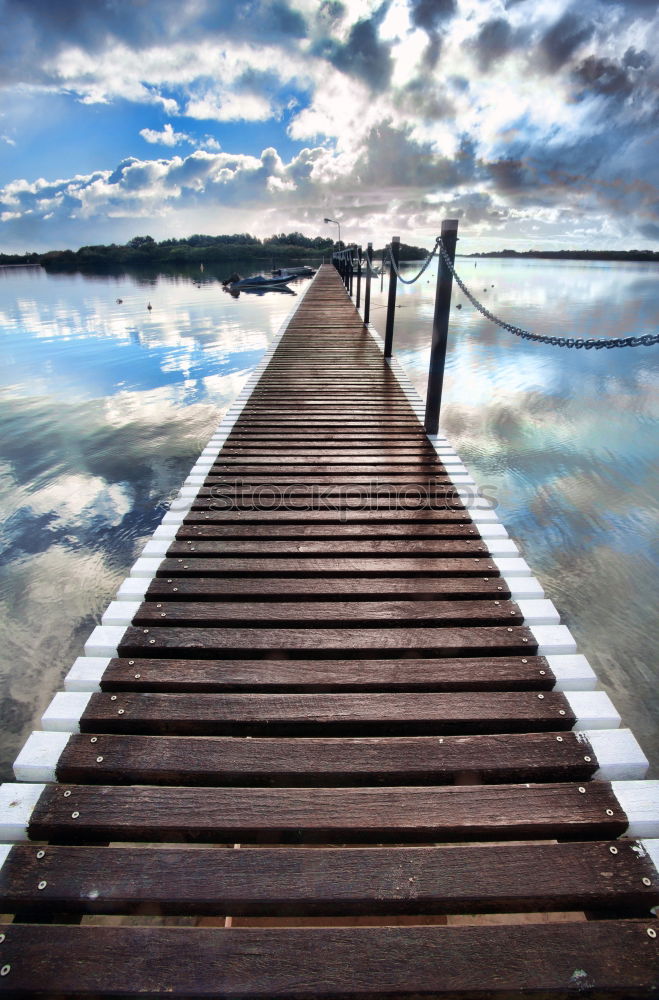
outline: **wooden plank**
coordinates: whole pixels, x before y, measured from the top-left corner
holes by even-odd
[[[384,601],[380,600],[320,601],[306,602],[303,598],[297,601],[193,601],[143,602],[131,621],[134,626],[191,626],[214,627],[235,626],[250,627],[297,628],[305,624],[315,624],[322,628],[360,627],[400,628],[417,626],[480,625],[523,625],[524,617],[516,602],[501,600]]]
[[[458,783],[466,777],[485,783],[508,783],[589,780],[599,767],[593,748],[570,732],[564,732],[558,741],[556,733],[539,733],[425,737],[363,738],[266,738],[246,739],[206,737],[123,735],[100,734],[92,746],[88,735],[72,735],[57,764],[56,779],[63,783],[276,786],[433,785]]]
[[[189,600],[222,601],[250,598],[266,601],[280,600],[305,601],[315,607],[316,602],[327,600],[358,601],[367,599],[380,601],[405,600],[432,601],[440,597],[446,600],[453,598],[472,600],[489,598],[507,600],[510,596],[509,586],[499,577],[493,576],[489,578],[473,577],[442,577],[430,580],[426,579],[386,577],[381,579],[331,578],[315,580],[311,591],[307,579],[262,577],[257,579],[212,577],[155,577],[146,591],[146,600],[161,602]]]
[[[207,523],[233,525],[280,524],[334,525],[385,524],[397,523],[402,524],[428,525],[463,522],[470,514],[460,502],[452,499],[449,507],[440,509],[398,510],[393,515],[390,509],[380,510],[375,509],[359,510],[317,510],[301,511],[291,510],[259,511],[235,510],[225,511],[212,508],[212,499],[201,499],[193,502],[193,506],[186,515],[186,523]]]
[[[455,520],[445,523],[419,524],[415,522],[398,523],[393,521],[373,524],[349,524],[327,525],[319,524],[229,525],[202,520],[199,524],[188,518],[181,525],[176,533],[177,541],[219,540],[223,539],[242,540],[349,540],[365,539],[394,540],[398,539],[415,540],[456,539],[481,537],[473,522]]]
[[[426,560],[436,557],[488,557],[488,546],[480,539],[450,539],[444,538],[419,540],[379,540],[367,538],[333,541],[309,539],[302,541],[275,540],[267,542],[260,539],[254,541],[230,539],[173,541],[167,552],[168,558],[187,557],[193,552],[195,559],[209,558],[252,557],[261,559],[294,557],[298,559],[331,557],[347,559],[365,557],[370,559],[396,557],[403,557],[411,561],[416,557]]]
[[[339,690],[362,691],[477,691],[550,690],[556,682],[546,658],[541,656],[515,657],[498,656],[481,658],[338,660],[256,660],[248,659],[217,660],[207,659],[111,658],[101,681],[101,689],[108,692],[124,691],[177,691],[212,692],[251,691],[330,692]]]
[[[213,842],[386,842],[547,839],[597,839],[621,836],[629,825],[608,782],[590,782],[583,786],[571,783],[544,784],[361,788],[243,788],[95,785],[46,785],[36,805],[28,829],[29,839],[64,842],[151,841],[175,842],[192,839]]]
[[[426,477],[430,475],[446,474],[442,464],[438,461],[412,463],[403,461],[398,462],[393,459],[381,462],[334,462],[328,463],[309,460],[295,461],[289,457],[285,461],[263,456],[263,460],[258,462],[250,460],[245,462],[224,460],[217,462],[213,467],[216,473],[230,472],[233,476],[270,472],[276,475],[288,474],[292,472],[297,475],[310,475],[326,477],[349,472],[357,475],[413,477],[412,481],[417,483],[420,476]]]
[[[328,1000],[445,998],[449,1000],[507,1000],[511,997],[570,1000],[584,992],[594,1000],[645,1000],[654,993],[659,972],[656,942],[647,936],[648,921],[615,920],[576,924],[529,925],[511,932],[510,927],[431,927],[224,929],[219,928],[8,926],[3,953],[11,972],[0,981],[0,995],[81,998],[126,996],[126,988],[139,997],[218,998],[225,1000],[290,1000],[294,998]]]
[[[659,902],[659,880],[655,869],[639,842],[598,842],[454,847],[354,848],[349,850],[322,848],[258,848],[240,851],[224,849],[46,847],[40,860],[31,844],[15,844],[0,873],[0,900],[8,913],[38,906],[41,912],[108,913],[151,912],[186,915],[229,913],[242,916],[367,915],[514,912],[556,910],[646,913]]]
[[[305,557],[297,558],[200,558],[191,557],[164,558],[158,568],[157,576],[213,576],[217,575],[268,576],[317,576],[322,575],[363,577],[404,576],[432,577],[449,576],[482,576],[484,571],[496,574],[496,566],[486,558],[440,558],[402,558],[368,557],[356,558]]]
[[[93,693],[80,719],[80,731],[84,733],[112,733],[241,736],[341,736],[450,735],[455,734],[535,732],[571,729],[576,720],[565,695],[556,692],[481,692],[454,692],[334,693],[328,694],[224,693],[220,694],[127,692],[113,696],[106,693]]]

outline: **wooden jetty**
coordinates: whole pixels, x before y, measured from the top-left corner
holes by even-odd
[[[0,790],[0,911],[13,915],[0,930],[0,996],[31,997],[405,998],[649,998],[658,992],[659,816],[657,782],[642,780],[647,763],[557,614],[447,441],[427,438],[419,420],[419,402],[396,362],[386,364],[378,337],[363,323],[332,266],[323,267],[206,450],[72,670],[15,764],[16,780]]]

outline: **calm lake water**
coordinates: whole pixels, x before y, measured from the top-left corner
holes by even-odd
[[[209,275],[200,286],[188,276],[119,277],[46,274],[38,268],[0,268],[0,334],[2,338],[0,500],[3,507],[0,636],[4,656],[0,672],[0,777],[9,779],[13,760],[120,584],[227,407],[242,387],[295,300],[284,294],[230,298]],[[479,483],[497,496],[499,514],[563,616],[659,774],[658,696],[655,665],[658,641],[652,614],[659,574],[653,552],[657,517],[656,442],[658,348],[579,352],[525,343],[493,327],[456,295],[441,423]],[[458,260],[462,275],[495,311],[535,331],[559,335],[608,336],[659,330],[658,269],[652,265],[490,260]],[[395,350],[419,390],[424,394],[435,279],[432,268],[414,287],[399,286]],[[372,321],[384,332],[384,306],[378,288],[374,288]]]

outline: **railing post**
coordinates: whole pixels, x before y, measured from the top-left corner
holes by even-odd
[[[356,308],[359,309],[361,301],[361,289],[362,263],[362,249],[360,245],[357,251],[357,278],[356,303]]]
[[[348,255],[348,290],[351,297],[353,293],[353,254],[351,249]]]
[[[344,252],[344,285],[349,292],[350,281],[349,270],[349,264],[347,252]]]
[[[370,320],[370,306],[371,284],[372,249],[372,242],[367,243],[366,260],[367,267],[366,274],[366,281],[364,303],[364,323],[368,324]]]
[[[452,284],[452,274],[439,253],[435,305],[433,323],[424,426],[427,434],[435,436],[438,432],[445,363]],[[451,261],[454,262],[458,227],[458,219],[449,219],[442,222],[441,231],[442,242]]]
[[[397,277],[394,265],[398,266],[400,249],[400,236],[393,236],[391,244],[391,256],[394,263],[390,263],[390,275],[386,322],[384,355],[387,359],[392,356],[393,332],[396,297]]]

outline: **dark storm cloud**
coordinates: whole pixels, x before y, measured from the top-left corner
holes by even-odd
[[[438,30],[444,22],[453,17],[456,12],[456,5],[455,0],[410,0],[410,15],[413,24],[429,32]]]
[[[250,40],[259,43],[305,37],[308,30],[304,18],[283,0],[244,0],[240,4],[229,0],[204,0],[190,8],[193,13],[186,17],[186,7],[178,0],[145,0],[138,4],[130,0],[71,0],[54,3],[50,0],[0,0],[0,18],[3,28],[0,44],[0,75],[7,80],[43,81],[46,75],[40,67],[64,47],[75,46],[89,52],[99,51],[115,40],[135,49],[204,40],[215,35],[239,41]]]
[[[445,157],[434,152],[430,144],[421,143],[411,138],[409,129],[395,127],[388,123],[383,123],[369,132],[364,143],[364,154],[355,170],[361,186],[423,188],[433,191],[450,189],[469,180],[474,175],[474,147],[469,140],[464,138],[455,157]]]
[[[593,25],[586,22],[574,14],[568,11],[545,32],[539,41],[539,50],[548,69],[552,71],[558,70],[569,60],[579,47],[591,38],[595,30]]]
[[[655,239],[659,240],[659,223],[654,223],[653,222],[642,224],[637,226],[638,233],[648,239]]]
[[[470,43],[470,47],[474,52],[481,72],[487,72],[492,65],[512,51],[524,44],[528,37],[527,31],[514,31],[508,21],[504,18],[493,18],[484,23],[481,27],[476,37]]]
[[[621,64],[604,58],[589,56],[575,68],[574,73],[576,80],[590,92],[595,94],[623,98],[627,97],[633,89],[634,84]]]
[[[346,43],[339,42],[331,38],[327,38],[320,42],[316,50],[318,54],[323,56],[338,69],[348,74],[358,77],[375,90],[387,87],[390,81],[393,68],[390,44],[379,39],[378,28],[387,10],[387,5],[383,4],[370,18],[358,21],[351,27]]]
[[[630,47],[626,51],[623,58],[623,65],[628,68],[635,69],[645,69],[649,67],[653,61],[651,55],[645,50],[637,51],[634,47]]]

